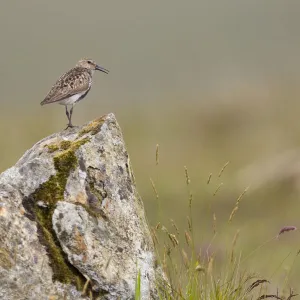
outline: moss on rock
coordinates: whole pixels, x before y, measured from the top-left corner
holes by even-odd
[[[89,134],[94,135],[98,133],[103,123],[105,122],[106,116],[104,116],[100,118],[93,121],[84,127],[83,128],[78,134],[79,138],[80,137],[88,133],[91,133]]]
[[[49,153],[52,153],[58,150],[59,150],[59,148],[57,144],[48,144],[50,145],[46,145],[48,149]]]
[[[44,146],[48,148],[48,152],[51,153],[52,153],[59,150],[68,150],[69,148],[73,148],[73,149],[77,147],[86,142],[86,139],[80,139],[82,140],[74,141],[74,142],[67,140],[63,140],[59,142],[55,143],[55,142]]]
[[[81,146],[88,142],[88,138],[72,141],[64,141],[58,144],[56,148],[61,150],[53,158],[56,174],[51,176],[48,181],[40,185],[38,189],[26,199],[24,206],[38,224],[39,236],[41,243],[46,247],[50,260],[50,264],[53,271],[53,279],[66,284],[75,284],[78,290],[82,290],[86,280],[84,276],[73,266],[68,261],[66,255],[61,248],[60,244],[53,229],[52,216],[58,201],[62,201],[64,198],[64,191],[70,172],[74,170],[78,163],[75,151]],[[38,201],[42,201],[45,205],[38,205]],[[51,148],[47,149],[56,149],[52,143]]]
[[[64,140],[60,142],[60,149],[65,150],[69,148],[72,144],[72,142],[67,140]]]

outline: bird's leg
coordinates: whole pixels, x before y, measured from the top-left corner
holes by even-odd
[[[70,112],[68,111],[67,106],[67,105],[65,105],[66,109],[66,113],[69,123],[67,125],[66,129],[74,127],[73,126],[71,120],[73,109],[73,105],[71,109],[70,108]]]
[[[70,116],[69,123],[69,127],[74,127],[72,124],[71,120],[73,111],[73,104],[70,110]]]
[[[66,113],[68,120],[69,121],[70,120],[69,113],[67,107],[67,105],[65,105]]]

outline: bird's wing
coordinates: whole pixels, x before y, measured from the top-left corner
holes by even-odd
[[[49,104],[63,100],[72,96],[79,93],[87,91],[91,85],[91,76],[88,72],[83,72],[82,68],[75,68],[62,75],[58,80],[53,86],[45,98],[41,103],[41,105]]]

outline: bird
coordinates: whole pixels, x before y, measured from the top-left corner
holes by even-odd
[[[41,103],[42,106],[48,104],[56,103],[65,106],[66,114],[68,119],[68,123],[66,129],[74,127],[72,123],[72,115],[74,106],[87,95],[91,88],[93,81],[93,77],[95,70],[100,71],[107,74],[110,72],[108,70],[100,66],[94,61],[91,59],[82,59],[77,62],[76,66],[65,73],[60,77],[52,87],[48,93],[45,98]],[[70,106],[70,110],[68,110],[68,106]]]

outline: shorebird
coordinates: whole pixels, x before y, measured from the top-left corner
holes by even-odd
[[[61,76],[57,81],[52,87],[45,98],[41,103],[41,105],[56,103],[61,105],[65,105],[66,113],[69,122],[68,123],[66,129],[74,127],[71,120],[74,106],[78,102],[84,98],[88,93],[92,85],[92,81],[95,70],[98,70],[107,74],[108,74],[108,70],[96,64],[96,62],[90,59],[81,59],[76,65],[76,66]],[[68,106],[71,106],[70,111],[68,111]]]

